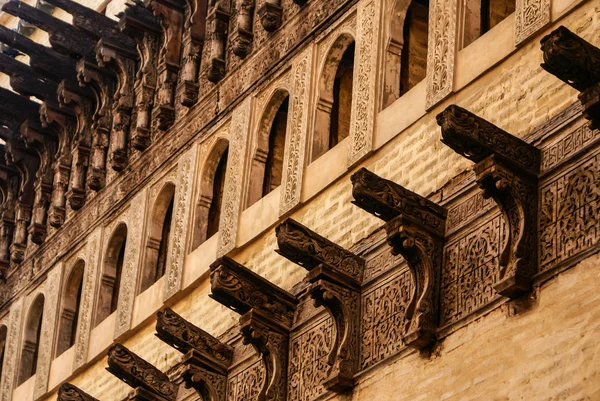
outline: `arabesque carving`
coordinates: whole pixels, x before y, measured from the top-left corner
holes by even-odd
[[[518,46],[549,23],[551,19],[550,17],[551,9],[550,0],[516,0],[515,15],[515,41]]]
[[[508,228],[505,245],[500,255],[501,274],[500,280],[494,287],[499,294],[512,298],[517,297],[530,290],[532,278],[538,271],[537,262],[538,235],[537,228],[538,206],[538,178],[541,161],[541,153],[538,149],[466,110],[455,105],[451,105],[436,117],[442,131],[442,141],[458,153],[476,163],[474,168],[479,186],[483,189],[485,197],[492,197],[502,212]]]
[[[59,388],[57,401],[98,401],[98,400],[77,387],[69,383],[63,383]]]
[[[360,338],[361,286],[364,274],[365,260],[319,235],[292,219],[287,219],[276,228],[277,238],[279,248],[278,253],[309,271],[307,279],[311,284],[309,291],[316,304],[324,306],[332,316],[336,329],[336,336],[327,359],[329,367],[328,375],[322,384],[330,391],[342,393],[354,387],[354,376],[359,370],[360,349],[359,344]]]
[[[212,298],[240,314],[240,328],[245,343],[252,345],[261,357],[265,368],[265,379],[257,399],[263,401],[285,401],[287,397],[287,379],[289,334],[293,321],[297,300],[290,294],[261,277],[244,266],[227,257],[223,257],[211,264],[211,280]]]
[[[446,218],[447,212],[444,208],[413,192],[393,182],[382,178],[363,168],[352,176],[354,204],[385,221],[387,240],[395,255],[400,254],[406,261],[412,272],[415,288],[406,311],[402,332],[404,342],[408,346],[419,349],[429,346],[436,340],[438,320],[439,279],[441,270]]]

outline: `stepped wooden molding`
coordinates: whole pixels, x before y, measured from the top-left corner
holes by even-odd
[[[446,217],[447,213],[444,208],[413,192],[389,180],[384,179],[363,168],[352,176],[354,204],[386,222],[385,228],[388,242],[394,255],[401,255],[407,263],[412,273],[415,285],[410,302],[406,309],[405,320],[402,330],[403,341],[407,346],[419,349],[429,346],[436,340],[437,334],[439,310],[439,286],[442,263]]]
[[[166,374],[162,372],[154,366],[126,348],[122,345],[117,343],[110,347],[108,351],[108,371],[134,389],[140,388],[153,395],[149,400],[162,401],[175,401],[178,389],[176,384],[171,382]]]
[[[545,70],[579,91],[579,99],[583,107],[583,114],[590,122],[591,130],[600,128],[600,48],[596,47],[563,26],[561,26],[541,40],[541,45],[544,61],[541,65]]]
[[[265,367],[265,379],[261,388],[257,390],[258,400],[267,401],[285,401],[287,397],[287,380],[289,335],[293,322],[294,314],[298,301],[291,295],[232,259],[224,256],[211,264],[211,297],[222,304],[242,315],[240,319],[240,330],[246,344],[251,344],[261,357]]]
[[[69,383],[63,383],[58,390],[58,394],[57,401],[98,401],[98,400],[77,387]]]
[[[463,156],[476,163],[474,169],[479,186],[483,189],[485,198],[491,197],[501,210],[508,228],[505,245],[500,255],[501,272],[499,281],[495,286],[497,293],[514,299],[530,290],[532,278],[538,271],[538,234],[537,229],[538,207],[538,178],[541,160],[541,152],[535,147],[512,135],[468,111],[455,105],[451,105],[436,117],[442,131],[442,142]]]
[[[342,393],[355,386],[354,375],[359,371],[360,347],[361,290],[365,264],[363,259],[321,236],[294,220],[288,218],[276,228],[278,247],[278,253],[309,271],[307,279],[311,284],[309,292],[318,305],[323,305],[333,318],[336,330],[335,340],[327,359],[329,371],[323,385],[330,391]]]

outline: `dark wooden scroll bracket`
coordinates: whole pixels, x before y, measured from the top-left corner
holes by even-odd
[[[84,391],[73,385],[69,383],[64,383],[59,388],[57,401],[98,401],[97,399],[84,392]]]

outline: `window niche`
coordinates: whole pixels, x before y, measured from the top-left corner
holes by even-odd
[[[154,203],[147,232],[145,254],[143,266],[141,273],[139,289],[138,293],[143,292],[164,276],[166,269],[166,264],[169,246],[169,239],[171,230],[173,214],[175,193],[175,184],[168,182],[161,190]]]
[[[311,156],[311,161],[315,160],[332,148],[348,136],[350,131],[355,51],[355,40],[350,34],[342,34],[333,44],[325,60],[321,74],[314,132]]]
[[[43,317],[44,304],[45,299],[43,294],[38,294],[30,307],[25,323],[25,328],[23,338],[23,342],[21,354],[19,373],[17,382],[19,386],[36,374]]]
[[[201,177],[199,200],[196,207],[195,229],[193,245],[194,249],[199,246],[219,231],[220,218],[226,174],[229,146],[228,140],[220,137],[213,146],[204,164]]]
[[[462,33],[459,37],[460,42],[458,47],[461,49],[467,46],[494,27],[503,20],[515,11],[516,4],[516,0],[462,0],[460,4],[460,9],[459,22]]]
[[[95,322],[95,327],[99,324],[117,309],[121,279],[124,261],[127,238],[127,227],[125,223],[122,223],[117,226],[112,235],[107,247],[104,260],[100,286]]]
[[[250,170],[248,193],[245,206],[249,207],[268,194],[281,184],[283,175],[283,164],[285,149],[289,103],[289,93],[284,90],[279,90],[272,97],[265,111],[258,127],[257,140]]]
[[[63,293],[59,319],[59,329],[56,348],[56,356],[59,356],[75,344],[81,297],[85,267],[85,262],[79,259],[73,266],[70,272],[64,288]]]

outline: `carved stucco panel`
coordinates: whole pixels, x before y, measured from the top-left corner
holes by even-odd
[[[250,135],[249,129],[251,125],[253,98],[249,95],[244,102],[233,111],[232,116],[230,135],[231,140],[227,166],[225,186],[220,221],[220,234],[217,255],[223,256],[235,248],[236,244],[239,218],[241,210],[243,191],[244,175],[246,163],[248,142]]]
[[[453,89],[454,63],[456,48],[456,31],[457,9],[457,0],[432,0],[430,3],[428,41],[426,103],[426,108],[430,109],[451,93]]]
[[[171,248],[167,262],[166,281],[164,297],[165,301],[181,290],[184,260],[187,250],[187,246],[190,229],[192,203],[193,187],[192,183],[195,176],[195,169],[198,151],[198,147],[194,146],[184,154],[178,166],[178,184],[174,202],[174,222],[171,232],[169,242]]]
[[[381,2],[371,1],[365,1],[358,4],[357,49],[357,54],[355,60],[355,71],[352,107],[352,118],[349,137],[350,137],[348,152],[348,166],[353,165],[371,152],[372,148],[376,108],[376,91],[378,87],[378,76],[377,71],[381,25]]]
[[[0,386],[0,401],[8,401],[12,400],[12,392],[16,374],[17,373],[19,348],[21,343],[21,332],[23,313],[24,297],[14,302],[11,308],[9,318],[7,338],[4,361]]]
[[[63,269],[63,263],[56,265],[48,274],[43,290],[45,298],[41,333],[40,338],[39,350],[34,392],[34,399],[37,399],[46,393],[48,386],[48,381],[53,352],[59,296]]]
[[[310,110],[310,101],[311,90],[313,86],[311,80],[313,67],[314,47],[310,46],[300,56],[293,67],[293,88],[291,96],[291,111],[288,121],[288,134],[286,138],[284,161],[284,172],[282,180],[282,188],[280,204],[280,215],[283,215],[299,204],[301,198],[302,182],[305,162]]]
[[[550,22],[550,0],[516,0],[515,21],[515,37],[516,45],[518,45],[524,41],[545,26]]]
[[[86,262],[83,281],[83,291],[81,296],[76,339],[73,366],[73,370],[76,370],[86,362],[93,315],[96,293],[96,289],[99,278],[98,273],[99,272],[100,248],[102,233],[101,229],[98,229],[89,237],[85,252],[85,258]]]

